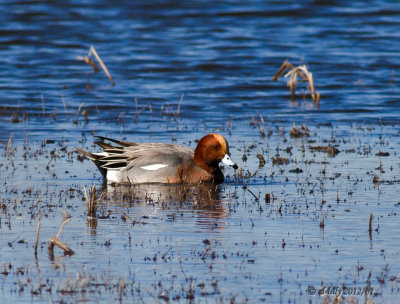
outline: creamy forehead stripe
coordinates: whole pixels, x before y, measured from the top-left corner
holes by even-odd
[[[169,166],[165,164],[154,164],[152,165],[151,165],[140,167],[141,169],[148,170],[156,170]]]

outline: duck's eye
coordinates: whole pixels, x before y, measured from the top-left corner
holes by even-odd
[[[213,147],[218,150],[219,149],[219,145],[218,144],[214,144]]]

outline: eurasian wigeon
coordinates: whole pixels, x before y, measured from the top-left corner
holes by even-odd
[[[228,143],[224,137],[218,134],[211,133],[200,139],[194,152],[188,147],[174,144],[158,143],[136,143],[116,140],[103,137],[98,137],[103,140],[94,142],[104,150],[100,153],[91,153],[76,147],[76,150],[94,162],[108,182],[140,184],[138,183],[188,183],[211,182],[220,183],[224,181],[224,176],[219,166],[220,162],[237,169],[237,165],[231,160]],[[106,140],[118,144],[114,146],[104,142]]]

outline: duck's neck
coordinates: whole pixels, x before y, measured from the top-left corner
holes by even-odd
[[[217,174],[221,172],[221,171],[218,164],[220,162],[215,162],[209,163],[204,160],[205,159],[199,156],[199,155],[195,153],[193,159],[196,165],[211,174]]]

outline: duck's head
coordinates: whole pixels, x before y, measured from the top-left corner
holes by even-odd
[[[227,140],[220,134],[211,133],[201,138],[195,150],[194,159],[195,163],[200,167],[208,171],[213,168],[217,167],[220,162],[230,166],[236,170],[238,167],[231,159],[229,150],[229,146]]]

